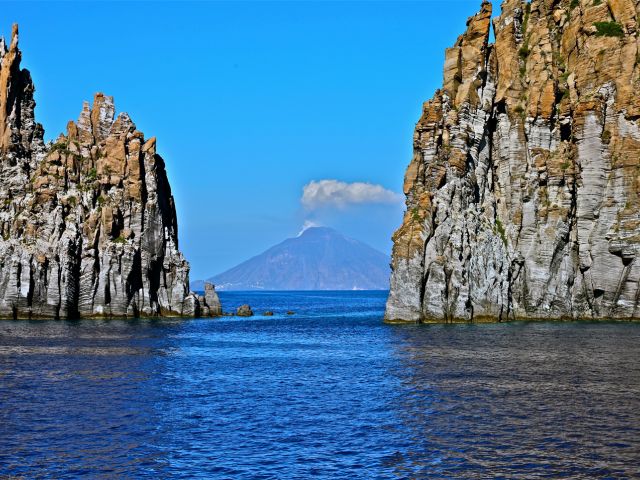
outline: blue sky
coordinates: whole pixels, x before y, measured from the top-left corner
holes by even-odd
[[[164,156],[178,210],[181,248],[192,265],[192,280],[214,275],[299,232],[306,220],[328,225],[390,253],[390,236],[400,223],[404,205],[390,197],[366,197],[359,202],[320,202],[318,207],[302,202],[303,187],[314,181],[335,180],[337,185],[359,182],[375,184],[400,194],[404,172],[412,154],[412,133],[423,104],[441,84],[444,52],[464,30],[466,19],[480,8],[480,0],[440,1],[413,2],[113,2],[3,2],[3,35],[10,35],[11,22],[19,22],[23,66],[31,71],[36,86],[37,120],[44,125],[47,139],[56,138],[69,119],[77,119],[83,102],[99,90],[115,97],[117,111],[127,111],[147,137],[157,136],[159,152]]]

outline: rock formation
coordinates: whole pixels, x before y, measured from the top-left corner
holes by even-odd
[[[489,44],[492,6],[484,1],[478,14],[468,20],[466,32],[445,52],[444,85],[424,107],[414,135],[414,155],[406,173],[404,188],[408,205],[402,226],[394,235],[391,289],[386,311],[386,321],[472,321],[520,319],[638,319],[640,315],[640,203],[640,75],[639,30],[640,2],[631,0],[508,0],[502,3],[501,15],[493,21],[495,44]]]
[[[223,312],[220,300],[218,295],[213,284],[209,282],[204,282],[204,295],[199,297],[200,304],[203,306],[201,310],[201,315],[207,317],[215,317],[222,316]]]
[[[250,306],[245,304],[238,307],[237,310],[236,315],[240,317],[249,317],[253,316],[253,312]]]
[[[200,302],[189,290],[189,265],[178,249],[178,234],[175,208],[162,157],[156,154],[156,138],[145,139],[125,112],[115,118],[113,98],[96,93],[92,107],[86,102],[77,122],[68,122],[67,132],[50,145],[44,145],[42,126],[34,121],[34,87],[28,71],[20,68],[21,53],[18,47],[18,28],[14,26],[10,47],[0,39],[0,234],[0,316],[19,318],[63,318],[111,316],[199,315]]]

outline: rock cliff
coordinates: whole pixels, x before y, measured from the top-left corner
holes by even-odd
[[[386,321],[476,321],[522,319],[639,319],[640,315],[640,195],[640,71],[639,30],[640,2],[631,0],[506,0],[493,24],[496,43],[489,44],[492,5],[484,1],[478,14],[468,20],[466,31],[445,54],[444,85],[424,107],[414,133],[414,155],[406,173],[404,188],[408,205],[402,225],[394,235],[391,288],[386,311]]]
[[[156,152],[156,138],[145,139],[125,112],[114,118],[113,98],[98,93],[91,105],[85,103],[78,121],[68,123],[66,132],[53,143],[45,146],[42,127],[34,119],[34,88],[29,72],[20,67],[21,54],[18,48],[18,30],[15,24],[9,47],[0,39],[0,234],[0,316],[19,318],[63,318],[107,316],[199,315],[201,306],[197,297],[189,291],[189,266],[179,250],[176,212],[163,160]]]

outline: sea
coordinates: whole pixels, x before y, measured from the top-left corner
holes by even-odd
[[[252,318],[43,321],[0,321],[0,479],[43,478],[334,479],[640,478],[640,324],[536,322],[524,323],[435,325],[385,325],[382,321],[386,292],[222,292],[220,296],[226,311],[248,302],[256,314]],[[261,315],[271,309],[275,316]]]

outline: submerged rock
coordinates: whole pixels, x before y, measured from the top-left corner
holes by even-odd
[[[253,312],[250,306],[245,304],[246,305],[242,305],[239,307],[237,309],[236,315],[242,317],[248,317],[253,316]]]
[[[501,15],[493,21],[496,43],[489,44],[492,6],[484,1],[478,14],[468,20],[466,32],[446,51],[443,86],[425,106],[414,133],[414,155],[406,173],[404,188],[408,207],[401,227],[394,235],[391,287],[385,315],[388,321],[466,321],[561,318],[573,319],[640,318],[640,262],[636,261],[640,245],[640,95],[640,57],[637,38],[640,5],[632,0],[601,2],[566,0],[507,0],[502,3]]]
[[[10,47],[0,42],[0,231],[0,316],[25,318],[40,317],[64,318],[107,316],[198,316],[201,302],[189,289],[189,265],[178,248],[178,229],[175,206],[162,158],[156,152],[156,138],[146,139],[125,112],[115,117],[114,98],[97,93],[91,105],[85,102],[77,122],[68,122],[67,129],[53,144],[44,145],[42,126],[35,121],[34,86],[28,71],[20,68],[21,53],[18,47],[18,27],[14,26]]]
[[[272,316],[275,314],[271,311],[267,311],[262,315],[267,316]]]

